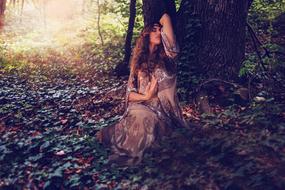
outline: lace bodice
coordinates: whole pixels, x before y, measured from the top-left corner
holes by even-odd
[[[155,76],[158,81],[158,92],[159,92],[167,88],[169,88],[174,84],[176,77],[175,73],[171,75],[167,73],[165,69],[161,68],[156,68],[154,71],[153,75]],[[145,94],[145,91],[147,86],[150,81],[150,76],[148,75],[144,72],[138,72],[138,76],[137,79],[131,79],[135,82],[137,82],[132,89],[132,90],[142,94]],[[129,90],[131,90],[130,88]]]

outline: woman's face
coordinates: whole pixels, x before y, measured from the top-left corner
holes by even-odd
[[[158,25],[154,25],[154,26],[151,32],[150,33],[150,43],[153,45],[159,45],[161,42],[161,27]]]

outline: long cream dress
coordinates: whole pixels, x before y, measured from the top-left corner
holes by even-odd
[[[178,127],[187,127],[186,123],[182,115],[177,96],[176,81],[176,74],[170,74],[165,70],[167,69],[156,67],[153,74],[158,80],[158,89],[157,96],[148,101],[134,102],[129,102],[128,97],[130,92],[136,92],[144,94],[149,81],[150,83],[150,78],[144,71],[139,71],[136,76],[130,74],[128,82],[126,96],[126,110],[119,122],[114,125],[101,129],[103,143],[111,147],[112,153],[109,158],[110,162],[115,162],[122,165],[134,165],[140,163],[143,156],[144,151],[154,145],[157,145],[162,136],[170,134],[173,128]],[[171,61],[175,64],[172,59],[168,60]],[[167,43],[164,38],[164,43]]]

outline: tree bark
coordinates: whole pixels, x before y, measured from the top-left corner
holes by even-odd
[[[166,11],[169,15],[171,18],[174,29],[176,28],[176,11],[175,0],[143,0],[143,12],[144,24],[146,25],[154,22],[158,22],[160,18],[159,17],[159,16],[163,16],[159,13]]]
[[[179,12],[178,22],[181,36],[179,36],[182,47],[188,42],[182,39],[190,32],[185,30],[185,20],[189,19],[189,10],[198,19],[201,25],[198,32],[197,38],[197,49],[195,52],[195,65],[198,66],[202,75],[207,78],[218,78],[228,80],[237,78],[240,67],[245,55],[245,47],[246,25],[247,15],[251,0],[230,1],[218,0],[182,0]],[[184,8],[184,4],[188,4],[187,3],[192,5],[190,10]]]

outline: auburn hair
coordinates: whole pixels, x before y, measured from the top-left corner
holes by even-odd
[[[132,57],[130,63],[130,70],[131,74],[136,75],[139,70],[141,70],[145,72],[149,75],[153,72],[155,67],[167,67],[168,61],[169,60],[164,50],[163,44],[161,43],[158,45],[152,54],[151,55],[149,50],[150,38],[150,34],[155,26],[157,26],[161,27],[162,26],[158,23],[153,23],[144,27],[144,28],[140,34],[136,41],[136,44],[133,50]]]

